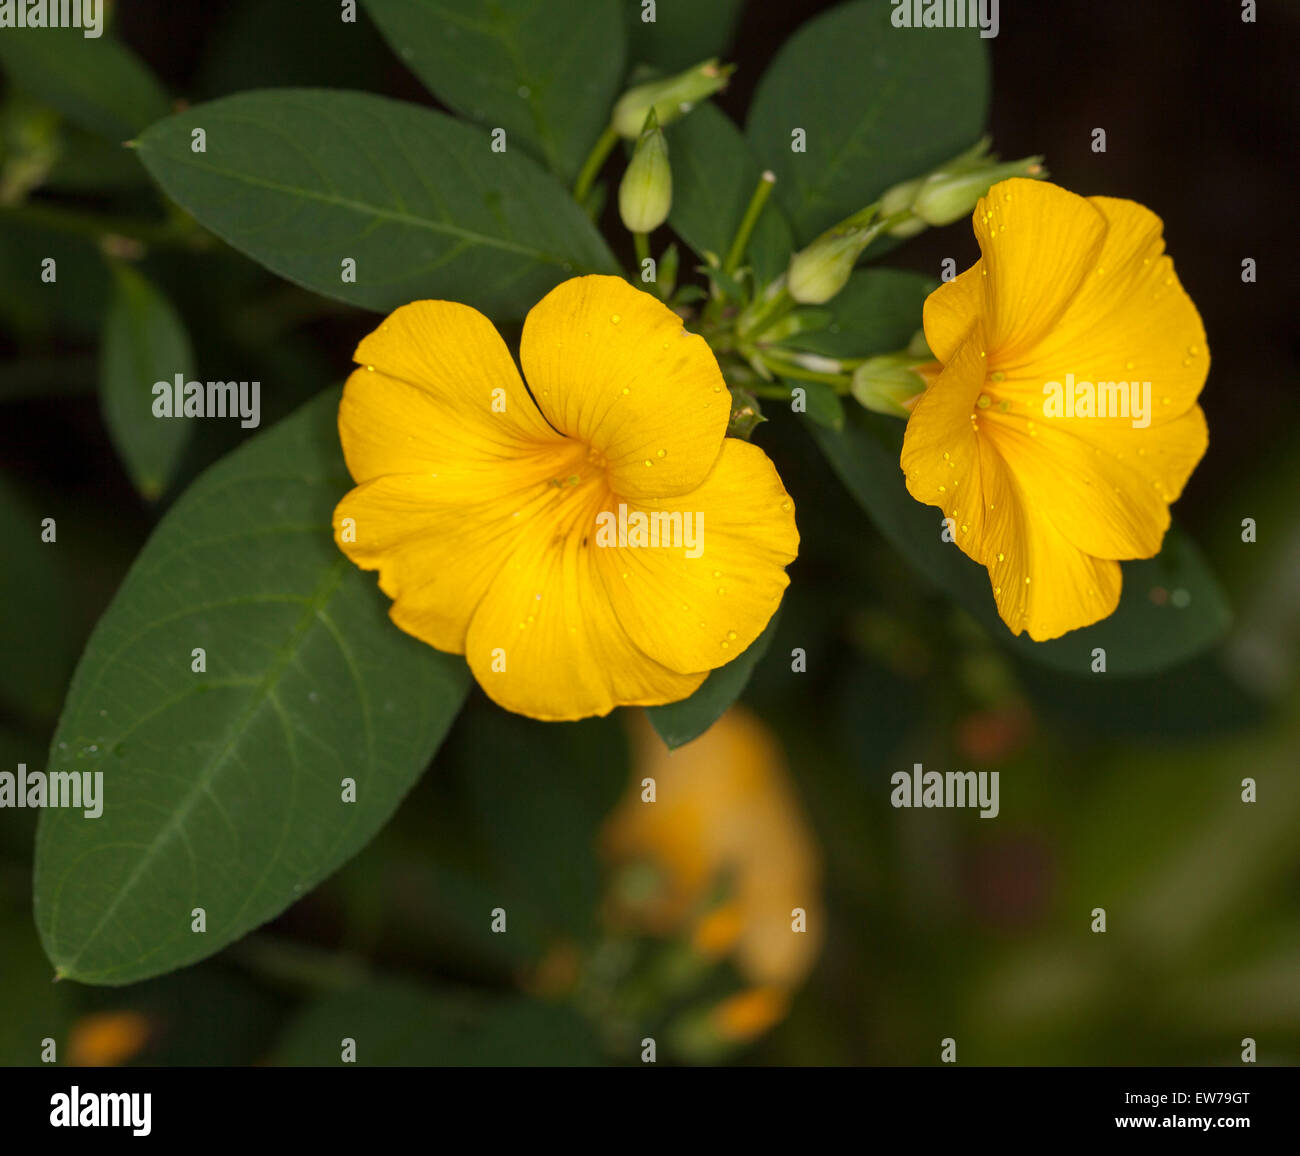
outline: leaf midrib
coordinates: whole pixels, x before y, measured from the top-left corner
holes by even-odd
[[[208,792],[219,769],[246,729],[248,722],[271,699],[278,681],[317,618],[318,612],[326,606],[340,584],[348,565],[347,558],[340,557],[324,573],[304,605],[303,612],[287,640],[239,715],[227,728],[228,741],[206,761],[185,798],[155,835],[112,901],[107,905],[75,956],[58,966],[63,974],[73,976],[76,964],[85,954],[157,857],[163,847],[180,831],[193,808]],[[57,927],[57,907],[51,918],[51,932]]]

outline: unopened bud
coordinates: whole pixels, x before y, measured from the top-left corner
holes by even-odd
[[[792,256],[787,272],[786,286],[791,298],[801,304],[824,304],[844,288],[860,255],[879,230],[866,223],[867,216],[859,223],[857,218],[850,218],[820,236],[804,249]]]
[[[955,175],[939,171],[927,179],[912,206],[913,214],[928,224],[938,226],[952,223],[970,214],[980,198],[986,195],[993,186],[1002,181],[1017,177],[1039,179],[1045,178],[1047,174],[1042,162],[1044,157],[1036,156],[1013,162],[992,165]]]
[[[851,386],[851,394],[866,409],[891,416],[908,418],[912,407],[926,389],[928,380],[940,368],[935,362],[919,362],[907,353],[885,355],[868,359],[854,371]]]
[[[672,180],[666,140],[652,108],[649,114],[645,130],[641,134],[619,188],[619,210],[624,225],[633,233],[649,233],[663,223],[669,215],[672,201]]]
[[[681,116],[696,104],[724,88],[735,66],[723,65],[714,57],[674,76],[640,85],[628,90],[615,105],[611,121],[612,128],[621,136],[628,139],[636,137],[641,133],[648,114],[653,110],[660,125],[666,125]]]

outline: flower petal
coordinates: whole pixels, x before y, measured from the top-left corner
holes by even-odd
[[[1036,493],[1026,493],[987,440],[981,439],[981,474],[985,513],[981,543],[1000,616],[1015,635],[1027,630],[1034,641],[1045,641],[1108,617],[1118,605],[1122,578],[1118,562],[1093,557],[1074,547],[1042,510]]]
[[[615,491],[629,498],[666,497],[685,493],[701,483],[717,456],[729,420],[730,398],[714,355],[702,337],[685,332],[680,318],[661,302],[617,277],[593,275],[570,279],[555,288],[529,312],[523,330],[520,359],[537,404],[555,428],[591,446],[607,460],[610,481]]]
[[[996,350],[1000,361],[1013,365],[1055,328],[1083,280],[1096,268],[1106,233],[1106,220],[1101,210],[1086,199],[1045,181],[1015,179],[997,184],[977,204],[972,224],[983,256],[979,264],[983,299],[981,309],[990,350]]]
[[[592,554],[593,571],[624,629],[640,649],[667,667],[680,672],[707,671],[726,664],[743,652],[760,634],[776,610],[788,581],[784,568],[796,558],[799,540],[793,505],[771,462],[758,446],[728,437],[711,472],[698,488],[676,498],[624,503],[627,518],[646,517],[661,543],[666,538],[680,545],[600,546]],[[617,523],[619,499],[614,496],[602,512]]]
[[[399,308],[359,344],[354,357],[363,366],[349,377],[339,414],[339,432],[349,470],[358,483],[387,474],[418,473],[459,463],[479,469],[511,461],[528,445],[559,443],[561,437],[546,424],[527,392],[505,344],[489,319],[470,307],[447,301],[419,301]]]
[[[622,628],[593,572],[593,527],[596,504],[583,498],[561,517],[537,518],[528,523],[515,550],[490,585],[475,612],[466,639],[466,657],[477,680],[492,700],[509,710],[542,720],[571,720],[607,713],[617,705],[656,705],[685,698],[701,685],[706,673],[684,674],[669,670],[642,652]]]
[[[478,469],[385,475],[359,485],[340,501],[334,515],[335,537],[340,549],[361,569],[379,569],[379,587],[394,601],[389,617],[404,630],[439,649],[463,654],[470,619],[484,593],[520,542],[524,529],[540,520],[549,524],[565,495],[552,479],[570,475],[573,461],[586,450],[566,440],[554,448],[535,450],[493,470]]]

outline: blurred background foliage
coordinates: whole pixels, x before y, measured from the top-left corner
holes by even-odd
[[[52,983],[30,912],[34,813],[0,809],[0,1064],[38,1063],[42,1038],[55,1037],[63,1062],[164,1064],[335,1063],[341,1037],[357,1038],[361,1063],[638,1062],[643,1035],[657,1038],[660,1060],[777,1064],[933,1064],[943,1037],[956,1037],[960,1063],[1238,1063],[1242,1037],[1255,1037],[1263,1064],[1300,1062],[1300,684],[1300,528],[1291,505],[1300,476],[1291,242],[1293,187],[1277,160],[1298,129],[1295,95],[1272,80],[1298,49],[1296,11],[1277,5],[1242,26],[1234,6],[1006,6],[993,51],[993,136],[1006,156],[1046,152],[1055,181],[1080,191],[1132,197],[1160,211],[1184,283],[1203,313],[1215,359],[1205,397],[1212,447],[1177,509],[1226,589],[1236,619],[1216,651],[1155,676],[1076,678],[1029,663],[923,582],[865,521],[802,427],[779,414],[757,434],[798,501],[804,546],[772,645],[737,712],[672,764],[699,767],[698,823],[715,834],[753,813],[706,887],[687,888],[662,850],[657,873],[632,870],[619,856],[618,804],[663,753],[626,715],[583,725],[544,725],[502,714],[476,691],[434,764],[378,838],[342,871],[271,924],[208,962],[118,990]],[[113,34],[158,80],[54,108],[44,79],[55,65],[1,50],[4,165],[0,186],[0,542],[0,766],[42,768],[68,678],[85,639],[159,515],[194,476],[247,434],[234,423],[200,423],[159,500],[144,501],[111,447],[97,390],[114,270],[91,233],[55,229],[21,208],[33,184],[52,202],[99,216],[146,217],[162,209],[141,167],[117,144],[171,107],[255,87],[320,84],[430,100],[365,19],[343,26],[331,1],[310,19],[294,0],[132,0],[115,5]],[[110,257],[140,267],[173,304],[199,365],[263,384],[264,428],[343,375],[373,316],[297,289],[173,220],[155,236],[124,237]],[[890,809],[888,776],[919,761],[928,769],[1000,771],[1001,815]],[[804,884],[815,952],[756,973],[742,944],[773,906],[738,902],[753,893],[795,905],[763,872],[775,859]],[[739,118],[768,59],[818,4],[733,4],[736,78],[718,103]],[[688,21],[699,5],[664,2],[646,64],[673,69],[725,48]],[[888,263],[931,275],[945,255],[966,267],[978,254],[965,228],[933,232],[889,255]],[[44,293],[31,272],[50,255],[68,292]],[[57,514],[60,549],[43,549],[31,527]],[[1242,258],[1259,261],[1259,284],[1240,283]],[[1108,153],[1090,152],[1092,127],[1107,127]],[[791,675],[787,655],[806,650],[808,673]],[[507,909],[508,932],[493,934],[489,911]],[[1090,932],[1092,908],[1106,908],[1108,932]],[[1240,802],[1245,777],[1257,781],[1258,803]],[[1244,517],[1257,521],[1258,542],[1242,543]]]

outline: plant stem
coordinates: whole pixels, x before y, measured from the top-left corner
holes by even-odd
[[[762,354],[763,363],[780,376],[800,380],[828,384],[835,388],[837,393],[845,394],[849,392],[852,379],[851,375],[809,370],[774,356],[769,351]]]
[[[607,126],[589,153],[575,182],[573,194],[579,205],[584,201],[600,169],[619,139],[617,132],[611,126]]]
[[[749,202],[722,266],[722,272],[730,276],[734,274],[744,256],[750,237],[775,183],[775,176],[770,170],[763,172]]]
[[[633,237],[638,268],[638,272],[644,268],[644,262],[650,258],[650,253],[648,235],[643,232],[634,232]]]

